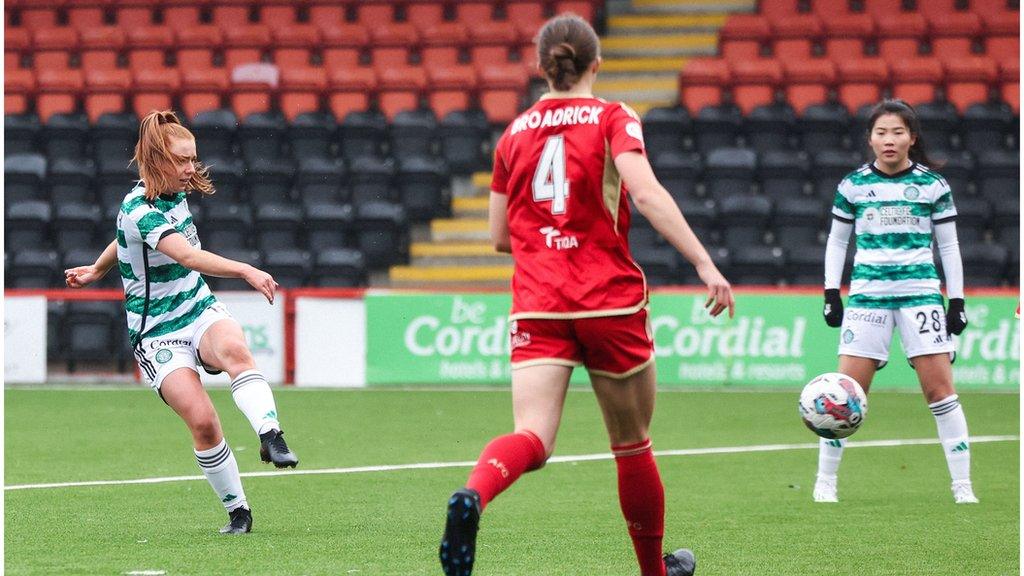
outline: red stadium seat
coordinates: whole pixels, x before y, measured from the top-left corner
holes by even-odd
[[[422,67],[404,66],[375,66],[379,83],[378,104],[381,111],[390,122],[398,112],[419,109],[420,98],[425,92],[427,85],[426,71]]]
[[[520,110],[520,103],[526,90],[529,79],[527,72],[521,64],[511,64],[503,65],[478,63],[476,67],[479,75],[480,97],[480,105],[489,121],[493,124],[507,124],[513,120]]]
[[[20,22],[21,26],[32,31],[49,28],[55,28],[58,24],[58,13],[55,8],[43,7],[38,8],[25,6],[20,11]]]
[[[199,6],[191,5],[171,4],[163,8],[163,23],[178,32],[201,24],[200,17],[201,14]]]
[[[280,107],[287,120],[291,122],[301,113],[318,111],[320,107],[320,97],[327,92],[327,74],[324,68],[302,67],[284,67],[281,71],[281,84]]]
[[[44,69],[65,69],[69,67],[71,53],[77,51],[79,44],[79,35],[76,29],[68,27],[60,28],[44,28],[33,31],[32,44],[34,49],[33,58],[33,68],[37,71]]]
[[[314,1],[309,8],[309,22],[319,27],[323,30],[334,26],[346,24],[345,19],[345,7],[336,2],[325,1],[319,2]]]
[[[224,45],[223,35],[219,27],[212,25],[198,25],[190,27],[176,29],[176,36],[177,46],[176,57],[179,67],[186,67],[211,68],[214,64],[214,53]]]
[[[68,24],[80,30],[95,27],[99,27],[104,25],[104,16],[102,8],[94,6],[87,6],[83,7],[77,6],[72,6],[66,11]]]
[[[415,26],[409,23],[388,23],[373,24],[369,27],[371,40],[371,58],[374,66],[406,66],[409,61],[409,53],[419,46],[419,33]]]
[[[758,3],[758,11],[761,15],[771,19],[782,17],[792,16],[799,13],[799,0],[770,0],[768,1],[762,1]]]
[[[125,98],[132,88],[132,78],[130,72],[124,69],[86,69],[86,84],[85,111],[91,123],[95,123],[102,114],[109,113],[120,113],[126,110]]]
[[[507,20],[515,25],[518,29],[530,29],[537,30],[545,22],[544,9],[544,3],[538,0],[514,0],[506,4]]]
[[[1002,61],[1000,67],[1000,94],[1003,101],[1010,105],[1015,114],[1020,114],[1019,59]]]
[[[762,47],[771,35],[771,29],[767,18],[753,14],[731,14],[719,34],[719,54],[730,61],[736,60],[760,58]]]
[[[464,2],[459,2],[457,6],[457,19],[468,26],[471,26],[492,20],[495,4],[491,2],[469,1]]]
[[[880,20],[899,16],[904,8],[903,0],[863,0],[864,11],[876,18],[876,20]]]
[[[231,106],[237,118],[241,120],[254,113],[260,113],[270,111],[272,104],[272,97],[277,88],[280,79],[279,72],[275,65],[255,62],[238,65],[231,71]]]
[[[18,69],[14,70],[6,70],[4,78],[4,114],[22,114],[27,112],[29,100],[35,92],[35,78],[32,72],[26,69]]]
[[[35,101],[36,112],[42,122],[46,123],[53,114],[74,112],[78,109],[79,97],[84,87],[84,78],[81,70],[77,69],[62,70],[58,69],[44,69],[37,72],[36,77],[38,94]]]
[[[215,2],[212,8],[212,23],[220,27],[226,31],[232,28],[246,26],[252,23],[250,20],[250,10],[249,6],[241,5],[235,5],[223,2]]]
[[[302,68],[309,66],[312,50],[320,44],[320,30],[312,24],[290,24],[273,27],[273,62],[284,70],[291,67]]]
[[[150,6],[125,6],[117,9],[116,16],[117,25],[129,31],[134,28],[154,25],[153,10]]]
[[[978,15],[971,13],[942,13],[929,16],[929,22],[932,50],[932,55],[944,61],[969,56],[972,51],[972,45],[982,33],[982,21]]]
[[[465,25],[459,22],[443,22],[425,27],[421,32],[422,38],[421,58],[424,66],[429,68],[433,66],[452,66],[458,63],[460,51],[467,45],[469,36]]]
[[[853,114],[864,105],[878,102],[881,98],[883,89],[889,82],[889,65],[881,58],[868,58],[854,60],[841,60],[837,62],[837,68],[840,84],[837,91],[838,100]]]
[[[1020,28],[1019,12],[1007,12],[997,17],[987,16],[983,17],[986,36],[984,40],[985,51],[988,56],[998,61],[1011,60],[1020,60],[1020,42],[1019,38]]]
[[[786,87],[786,99],[798,114],[802,114],[808,106],[826,102],[828,97],[829,89],[835,85],[837,76],[836,69],[832,61],[823,59],[813,59],[809,60],[782,60]]]
[[[81,30],[81,67],[86,70],[99,69],[112,69],[117,67],[119,53],[126,46],[126,35],[122,28],[115,26],[100,26],[98,27],[88,27]]]
[[[394,4],[387,2],[382,3],[366,2],[362,2],[357,4],[357,20],[360,24],[372,28],[383,25],[388,25],[395,22],[395,9]]]
[[[763,60],[739,61],[730,63],[733,85],[733,98],[735,103],[746,116],[756,107],[770,104],[774,101],[775,91],[782,85],[783,79],[782,68],[778,60]]]
[[[227,27],[224,31],[225,48],[224,53],[224,65],[230,71],[236,67],[245,64],[260,62],[263,54],[272,44],[270,28],[262,24],[247,24]]]
[[[910,58],[890,62],[892,70],[893,86],[893,96],[903,100],[912,105],[935,101],[936,89],[942,82],[944,78],[944,72],[941,62],[934,58]]]
[[[920,0],[916,2],[916,10],[931,21],[933,17],[948,15],[958,12],[956,6],[958,0]]]
[[[477,88],[477,74],[473,66],[463,65],[456,66],[440,66],[426,67],[429,83],[429,94],[428,99],[429,105],[437,118],[442,118],[452,111],[457,110],[464,110],[470,107],[471,99]]]
[[[773,39],[772,50],[775,58],[786,59],[806,59],[812,56],[813,43],[821,39],[823,31],[821,20],[814,14],[798,14],[771,21]]]
[[[340,24],[333,26],[320,27],[323,46],[323,62],[329,71],[340,68],[351,68],[359,65],[360,55],[369,43],[369,34],[364,26],[353,24]]]
[[[200,112],[222,108],[222,98],[229,88],[230,84],[227,71],[222,68],[201,68],[186,67],[181,68],[182,86],[181,104],[187,118],[191,119]]]
[[[406,5],[406,20],[415,25],[422,31],[427,28],[442,23],[444,19],[444,6],[438,3],[414,3]]]
[[[971,11],[978,14],[984,18],[995,17],[1004,17],[1012,12],[1019,12],[1019,3],[1006,0],[970,0],[970,7]],[[1016,6],[1011,9],[1011,4]]]
[[[989,100],[990,87],[995,86],[999,77],[999,69],[997,63],[990,58],[974,56],[950,59],[945,62],[946,82],[946,98],[956,106],[962,115],[970,105],[977,103],[983,103]]]
[[[826,56],[835,61],[842,59],[858,59],[864,57],[866,44],[875,37],[875,26],[874,19],[868,14],[846,14],[833,16],[824,20],[825,35],[824,44]]]
[[[812,13],[819,15],[822,19],[826,21],[834,16],[842,16],[851,13],[849,0],[811,0],[811,7]]]
[[[728,64],[724,59],[712,58],[697,58],[686,63],[680,73],[680,102],[687,108],[691,115],[695,115],[703,108],[707,106],[717,106],[721,104],[723,93],[731,84],[731,74]]]
[[[157,26],[148,25],[127,28],[127,42],[129,49],[128,59],[129,67],[135,70],[150,67],[160,68],[164,66],[166,59],[166,53],[175,45],[175,40],[173,30],[166,26]]]
[[[554,10],[556,14],[568,12],[574,13],[591,23],[594,23],[594,2],[586,1],[579,1],[564,0],[560,1],[555,1]]]
[[[296,7],[286,4],[271,4],[259,7],[259,22],[274,29],[286,26],[292,26],[297,24]]]
[[[471,45],[470,50],[471,58],[475,65],[482,63],[492,63],[496,65],[501,65],[509,61],[510,48],[518,45],[518,33],[515,27],[507,22],[489,21],[476,23],[467,24],[469,32]]]
[[[378,84],[375,71],[371,68],[342,68],[329,71],[329,107],[335,118],[340,121],[349,113],[355,111],[363,111],[369,108],[370,98],[377,90]]]
[[[173,68],[139,68],[133,70],[134,94],[132,98],[132,108],[136,116],[141,118],[153,110],[165,110],[171,108],[175,97],[180,89],[181,80],[178,70]]]
[[[24,57],[29,51],[31,47],[31,38],[27,29],[21,28],[5,28],[4,37],[5,70],[9,70],[22,67],[22,61]]]
[[[876,17],[878,37],[878,52],[881,57],[892,63],[898,60],[918,57],[922,40],[926,37],[928,29],[926,20],[920,14],[912,13],[894,13],[884,17]]]

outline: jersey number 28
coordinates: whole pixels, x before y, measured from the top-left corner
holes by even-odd
[[[566,210],[566,199],[569,195],[569,184],[566,178],[566,161],[563,135],[555,135],[548,138],[545,143],[532,183],[533,197],[535,201],[551,201],[551,214],[564,214]]]

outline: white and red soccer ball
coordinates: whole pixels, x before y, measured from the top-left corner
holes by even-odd
[[[801,392],[799,403],[799,410],[804,424],[819,436],[829,439],[838,439],[850,436],[860,427],[867,413],[868,405],[866,396],[862,388],[853,378],[841,373],[826,373],[812,379]]]

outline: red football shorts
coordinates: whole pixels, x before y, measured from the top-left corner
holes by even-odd
[[[654,348],[647,310],[643,309],[633,314],[573,319],[521,319],[512,321],[510,329],[511,361],[513,369],[537,365],[553,364],[571,366],[584,365],[591,373],[620,378],[624,378],[641,370],[654,359]]]

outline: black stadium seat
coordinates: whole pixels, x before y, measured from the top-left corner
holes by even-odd
[[[776,200],[773,219],[773,231],[776,245],[788,248],[820,244],[819,234],[826,229],[825,222],[825,216],[829,213],[824,208],[821,202],[815,199],[789,197]]]
[[[848,174],[861,166],[866,160],[860,152],[851,151],[825,150],[813,154],[813,159],[811,171],[815,194],[820,198],[830,201],[834,199],[840,181]]]
[[[355,241],[355,230],[354,226],[355,214],[351,205],[326,202],[305,204],[306,212],[304,223],[306,229],[308,248],[315,253],[328,248],[352,246]]]
[[[961,195],[960,197],[954,196],[954,202],[957,212],[957,226],[958,238],[961,243],[978,243],[984,240],[985,232],[988,228],[992,214],[991,206],[988,201],[982,198]]]
[[[743,119],[741,111],[735,106],[725,105],[721,106],[708,106],[701,109],[693,120],[693,127],[694,145],[700,151],[705,153],[716,148],[731,147],[736,145],[737,138],[741,132]]]
[[[762,245],[747,245],[737,247],[731,251],[733,269],[729,281],[742,285],[775,285],[782,279],[785,265],[785,251],[781,248]]]
[[[356,245],[366,258],[367,268],[378,269],[407,261],[408,257],[408,221],[403,207],[393,203],[375,201],[356,204]]]
[[[135,165],[129,167],[127,162],[119,159],[108,159],[98,162],[95,189],[99,203],[104,206],[120,205],[126,195],[134,188],[139,177]]]
[[[51,233],[53,244],[59,251],[66,251],[79,246],[90,246],[96,244],[101,218],[101,210],[98,205],[73,202],[58,202],[55,207],[52,220]]]
[[[281,158],[284,154],[284,144],[288,126],[286,120],[280,112],[262,112],[250,114],[241,120],[236,133],[236,137],[246,162],[251,164],[260,159],[274,159]]]
[[[810,159],[804,151],[770,150],[762,153],[758,161],[758,173],[762,193],[773,199],[805,197]]]
[[[225,258],[252,265],[253,266],[262,269],[263,265],[263,259],[261,253],[257,250],[242,248],[227,248],[229,249],[220,250],[216,253]],[[249,291],[253,289],[248,283],[241,279],[235,278],[222,278],[211,276],[204,276],[204,278],[212,290],[219,291],[231,290],[238,291]]]
[[[662,152],[657,152],[658,148],[649,148],[653,153],[652,167],[659,181],[677,201],[694,198],[697,194],[696,184],[700,180],[702,169],[700,155],[696,153],[690,153],[670,150]]]
[[[348,201],[347,174],[343,161],[336,158],[309,156],[311,157],[300,158],[294,182],[295,193],[300,201],[304,203],[317,202],[329,202],[340,203]]]
[[[298,115],[288,126],[288,137],[293,158],[300,161],[313,158],[328,158],[333,156],[332,146],[337,138],[338,130],[338,125],[333,115],[325,112],[307,112]]]
[[[83,114],[53,114],[44,126],[42,134],[43,142],[43,148],[47,157],[51,161],[61,158],[70,158],[77,159],[85,157],[90,134],[90,129],[87,117]]]
[[[915,107],[921,126],[921,134],[926,149],[937,149],[942,150],[955,149],[960,142],[959,131],[960,120],[955,107],[946,101],[942,103],[924,103]]]
[[[963,136],[963,147],[968,150],[977,154],[989,150],[1007,147],[1006,134],[1012,130],[1014,115],[1012,110],[1004,103],[981,103],[970,106],[965,112],[962,124]]]
[[[105,242],[99,242],[70,249],[63,253],[56,285],[63,286],[63,275],[62,271],[74,267],[92,264],[109,243],[109,240]],[[104,277],[89,287],[93,288],[123,289],[123,284],[119,273],[115,266]]]
[[[134,149],[139,136],[139,123],[133,114],[127,113],[116,114],[108,113],[100,116],[91,130],[91,142],[93,149],[93,157],[99,159],[107,159],[126,163],[134,157]]]
[[[200,154],[200,161],[209,168],[208,172],[215,189],[215,193],[212,200],[218,202],[240,202],[248,199],[245,180],[246,170],[245,164],[242,159],[234,156],[228,157],[205,157]],[[198,197],[198,194],[192,194],[190,198]]]
[[[200,238],[204,246],[215,252],[231,249],[249,248],[252,235],[253,225],[252,209],[249,205],[212,202],[208,206],[204,206],[204,228],[200,233]]]
[[[680,282],[680,276],[679,269],[680,265],[678,252],[668,244],[657,244],[653,246],[642,247],[633,252],[634,258],[643,270],[649,285],[654,286],[672,285]]]
[[[201,111],[196,114],[189,126],[196,139],[197,154],[200,158],[207,157],[234,157],[234,141],[238,122],[233,112],[224,109]]]
[[[59,267],[61,263],[56,251],[29,247],[18,249],[12,249],[8,244],[6,254],[9,255],[10,265],[5,278],[5,287],[10,288],[35,288],[39,289],[52,288],[63,283],[63,274]]]
[[[754,108],[744,119],[745,137],[749,146],[761,152],[772,150],[787,150],[791,148],[791,137],[794,133],[796,128],[796,115],[793,109],[787,104],[773,104]]]
[[[1001,150],[990,150],[977,155],[978,166],[976,175],[979,194],[991,200],[1010,197],[1019,198],[1020,183],[1019,178],[1019,153],[1015,151]]]
[[[434,155],[435,151],[438,123],[432,112],[428,110],[411,110],[399,112],[394,117],[389,127],[389,152],[391,156],[400,162],[408,158]]]
[[[5,217],[5,250],[12,252],[27,249],[41,249],[50,247],[49,230],[52,216],[50,205],[46,202],[34,200],[13,203],[7,207]]]
[[[450,211],[451,199],[447,189],[449,175],[446,167],[441,159],[419,156],[421,157],[406,157],[400,160],[395,182],[401,203],[404,207],[411,222],[424,222],[436,217],[447,216]]]
[[[264,257],[263,270],[273,276],[275,280],[281,287],[288,288],[301,287],[308,284],[312,266],[311,254],[307,251],[296,249],[273,249],[265,252]]]
[[[294,203],[264,203],[256,205],[255,228],[255,246],[264,251],[277,248],[303,248],[301,239],[302,225],[302,210],[300,206]]]
[[[733,249],[739,246],[762,244],[769,225],[772,211],[772,202],[766,196],[750,194],[733,194],[722,197],[719,201],[719,224],[724,244],[728,248]]]
[[[382,155],[382,147],[386,138],[387,128],[386,118],[380,112],[362,111],[358,111],[347,114],[340,124],[339,129],[340,146],[341,156],[350,161],[363,156],[371,156],[376,157]]]
[[[447,163],[452,173],[462,175],[486,168],[488,164],[488,160],[485,156],[483,149],[489,134],[489,125],[485,116],[474,111],[452,111],[442,119],[438,128],[438,135],[440,142],[441,154]]]
[[[970,192],[970,187],[975,169],[974,155],[970,152],[965,150],[958,151],[929,151],[929,158],[939,167],[935,170],[945,178],[953,193],[954,200],[957,200]]]
[[[960,247],[964,271],[964,276],[969,285],[978,286],[1001,286],[1005,281],[1009,254],[1007,248],[998,244],[989,244],[975,243],[973,244],[962,244]]]
[[[90,159],[78,159],[60,158],[50,164],[47,179],[47,185],[51,200],[56,203],[72,202],[95,203],[94,183],[96,176],[96,164]]]
[[[658,107],[650,109],[643,117],[643,135],[647,149],[657,153],[674,152],[682,152],[684,148],[684,136],[692,133],[692,127],[689,115],[684,107],[680,106]]]
[[[326,287],[353,287],[364,286],[367,281],[367,275],[365,261],[362,253],[357,250],[337,247],[339,248],[329,248],[316,252],[316,260],[314,270],[314,281],[317,286]]]
[[[5,156],[4,161],[5,166],[4,185],[4,202],[5,206],[21,201],[43,199],[43,185],[47,172],[47,161],[41,154],[14,154]]]
[[[709,195],[716,198],[732,194],[746,194],[751,192],[756,178],[757,160],[757,154],[753,150],[742,148],[719,148],[708,153],[705,158],[704,181]]]
[[[676,201],[689,225],[701,241],[706,244],[715,238],[715,228],[718,218],[717,205],[715,201],[710,199],[691,199]]]
[[[806,108],[798,123],[803,149],[808,152],[843,148],[845,136],[849,130],[850,122],[849,113],[845,107],[837,103],[812,105]]]
[[[362,156],[350,162],[349,177],[350,189],[352,202],[357,205],[365,202],[378,201],[396,202],[399,200],[397,192],[393,185],[395,166],[393,159],[376,156]]]
[[[824,282],[824,273],[825,247],[820,245],[805,245],[803,246],[795,246],[787,248],[787,258],[785,278],[788,283],[795,285],[809,285],[822,286]]]
[[[71,302],[67,304],[61,331],[63,356],[67,359],[69,372],[75,372],[78,362],[87,361],[95,362],[115,358],[122,364],[126,361],[127,351],[125,342],[126,338],[124,313],[118,301],[100,301],[98,302]]]
[[[295,168],[292,160],[283,158],[257,157],[248,163],[245,180],[249,201],[256,205],[267,202],[288,202],[293,200],[291,194]]]
[[[4,118],[4,155],[22,154],[38,152],[38,141],[42,128],[39,118],[34,114],[6,114]]]

